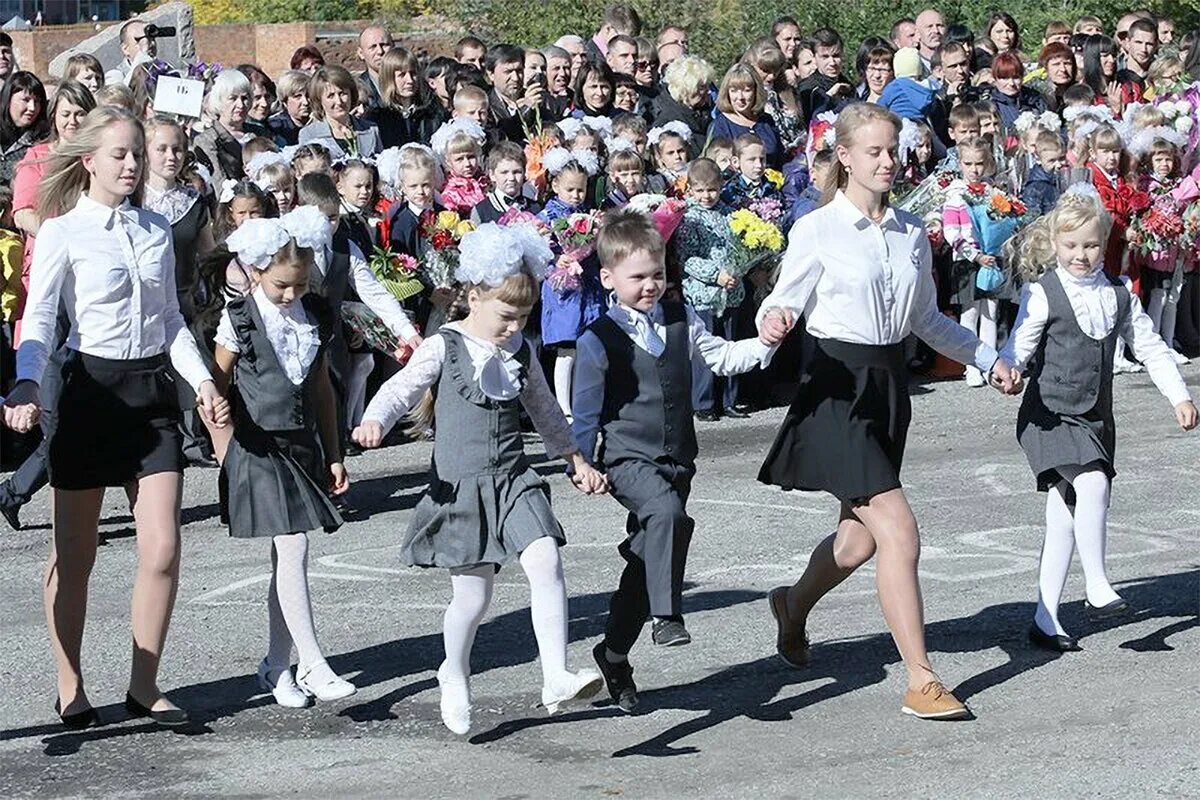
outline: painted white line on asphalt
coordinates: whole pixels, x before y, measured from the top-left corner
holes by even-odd
[[[820,509],[808,508],[800,506],[786,505],[744,501],[698,498],[690,498],[689,502],[694,503],[767,509],[799,512],[804,514],[827,515],[831,513],[831,508]]]

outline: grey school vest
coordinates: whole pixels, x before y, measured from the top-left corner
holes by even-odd
[[[665,459],[687,466],[693,466],[697,451],[691,399],[692,377],[688,323],[685,307],[677,303],[661,303],[666,329],[665,350],[657,359],[641,348],[605,313],[589,327],[605,348],[608,364],[605,385],[605,397],[600,421],[605,437],[599,460],[609,466],[628,460],[660,461]]]
[[[235,425],[250,425],[268,431],[315,429],[317,418],[315,396],[315,380],[319,370],[315,368],[320,363],[331,336],[331,320],[326,303],[319,297],[309,294],[301,299],[303,306],[317,322],[322,345],[303,383],[297,386],[290,381],[264,331],[264,323],[253,297],[247,296],[232,300],[226,307],[241,351],[236,364],[233,384]]]
[[[1040,399],[1047,409],[1058,414],[1080,415],[1096,409],[1105,415],[1111,415],[1112,395],[1112,368],[1119,331],[1131,312],[1130,294],[1117,279],[1108,278],[1116,290],[1118,307],[1117,322],[1112,332],[1102,340],[1092,339],[1080,328],[1073,309],[1056,271],[1045,273],[1039,281],[1047,297],[1049,314],[1042,336],[1039,359],[1031,379],[1032,394]]]
[[[471,359],[461,335],[452,329],[442,328],[439,332],[445,341],[446,353],[440,376],[434,390],[436,429],[433,457],[433,471],[441,480],[452,483],[480,474],[510,474],[525,466],[526,461],[520,424],[519,399],[501,401],[487,397],[473,378]],[[514,356],[526,372],[530,366],[530,347],[526,340]]]

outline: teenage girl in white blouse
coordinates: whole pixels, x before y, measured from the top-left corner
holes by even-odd
[[[828,490],[842,502],[837,530],[817,546],[799,583],[770,593],[771,609],[778,623],[778,653],[790,666],[803,667],[809,658],[805,629],[810,611],[822,597],[875,555],[880,603],[907,670],[908,690],[902,710],[923,718],[953,718],[969,713],[935,676],[926,651],[922,602],[918,577],[919,538],[917,524],[898,476],[910,412],[901,343],[913,332],[941,353],[978,367],[999,389],[1015,390],[1007,363],[996,360],[996,351],[938,312],[932,279],[930,248],[920,219],[888,207],[888,194],[897,169],[899,118],[880,107],[859,102],[842,111],[836,125],[836,161],[826,195],[831,199],[792,228],[779,282],[759,313],[760,334],[766,344],[777,344],[801,312],[818,351],[802,380],[800,390],[759,479],[789,488]]]
[[[60,143],[49,162],[38,200],[44,222],[35,251],[23,342],[17,354],[18,383],[5,404],[5,423],[19,431],[30,431],[39,418],[38,388],[55,342],[55,318],[61,301],[69,320],[63,394],[50,424],[49,469],[54,492],[53,515],[54,539],[45,582],[45,602],[58,673],[56,710],[69,727],[87,727],[98,720],[85,691],[80,660],[89,575],[96,555],[98,523],[105,486],[132,486],[139,558],[132,603],[134,653],[126,706],[130,713],[166,724],[182,724],[188,720],[158,689],[157,673],[178,583],[182,457],[170,365],[194,388],[203,417],[219,428],[228,422],[228,407],[217,391],[177,306],[171,232],[165,219],[128,202],[141,185],[145,149],[142,125],[127,112],[98,107],[69,142]]]

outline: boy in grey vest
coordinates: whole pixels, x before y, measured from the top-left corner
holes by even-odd
[[[685,512],[697,451],[691,391],[692,361],[697,358],[719,375],[740,374],[759,364],[769,349],[756,339],[732,343],[710,334],[692,309],[675,302],[660,302],[666,286],[665,243],[649,217],[635,212],[613,211],[606,217],[598,241],[601,283],[611,292],[608,310],[578,340],[573,387],[574,434],[583,456],[607,473],[611,494],[628,509],[627,538],[618,549],[626,563],[617,591],[612,595],[605,638],[593,651],[614,701],[627,713],[637,704],[636,688],[627,656],[649,615],[654,617],[652,639],[658,645],[681,645],[691,642],[680,611],[686,555],[695,522]]]

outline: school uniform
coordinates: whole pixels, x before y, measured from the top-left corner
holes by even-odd
[[[197,391],[210,375],[180,312],[175,285],[175,263],[170,224],[159,215],[125,202],[114,210],[84,195],[70,212],[44,222],[34,254],[31,286],[23,327],[23,340],[17,355],[17,379],[41,382],[56,343],[55,328],[60,299],[65,309],[69,327],[61,360],[55,359],[63,387],[48,430],[48,467],[51,486],[67,490],[120,486],[149,474],[183,471],[178,399],[171,367]]]
[[[542,211],[542,206],[535,201],[522,195],[515,198],[511,198],[494,189],[487,192],[484,200],[477,204],[471,209],[470,218],[475,225],[498,222],[505,213],[513,208],[535,215]]]
[[[1079,278],[1063,268],[1055,268],[1027,287],[1014,331],[1003,353],[1018,370],[1028,365],[1027,384],[1017,421],[1017,436],[1041,492],[1047,492],[1063,479],[1057,469],[1064,466],[1098,465],[1111,480],[1115,473],[1115,427],[1112,404],[1113,362],[1121,339],[1130,344],[1138,360],[1143,362],[1156,386],[1174,406],[1191,398],[1175,364],[1170,349],[1154,331],[1151,321],[1121,281],[1098,271]]]
[[[681,597],[686,556],[695,523],[685,512],[697,453],[691,393],[693,359],[701,360],[716,373],[727,375],[746,371],[759,363],[769,350],[755,339],[732,343],[708,333],[693,311],[678,303],[660,302],[648,314],[625,307],[613,299],[609,308],[578,340],[572,405],[574,436],[585,458],[601,466],[608,475],[611,494],[630,511],[626,525],[628,537],[617,549],[627,562],[617,591],[611,599],[605,644],[615,652],[628,654],[647,617],[680,617]],[[603,444],[597,448],[599,434],[603,433]]]
[[[564,545],[565,536],[550,507],[550,488],[525,455],[520,420],[522,408],[527,411],[552,458],[575,451],[570,431],[525,338],[518,334],[500,346],[473,337],[457,323],[449,323],[416,349],[406,368],[383,384],[363,416],[389,429],[432,388],[437,432],[431,461],[429,488],[415,508],[400,552],[406,565],[451,568],[492,563],[497,570],[543,536]]]
[[[997,357],[995,350],[938,311],[931,266],[931,251],[923,223],[918,217],[888,207],[880,224],[873,223],[839,191],[831,202],[800,219],[792,229],[777,285],[759,308],[758,321],[772,308],[788,309],[798,318],[803,314],[815,345],[813,356],[806,365],[797,395],[759,473],[759,481],[787,489],[824,490],[844,502],[861,503],[882,492],[901,487],[900,472],[911,413],[904,342],[911,332],[942,354],[989,373]]]
[[[324,299],[309,293],[287,310],[272,303],[259,288],[247,296],[230,302],[224,310],[214,339],[225,349],[238,355],[231,388],[233,435],[221,468],[220,485],[231,536],[240,538],[277,536],[321,529],[332,533],[343,521],[326,492],[329,479],[327,464],[338,459],[338,454],[324,454],[319,435],[318,379],[333,337],[334,320]]]

